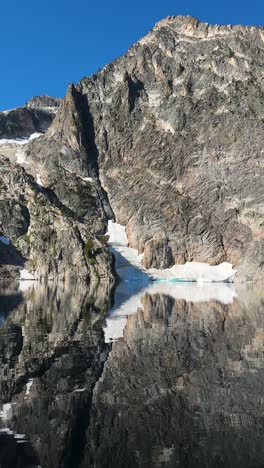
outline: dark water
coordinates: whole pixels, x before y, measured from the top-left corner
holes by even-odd
[[[163,284],[142,288],[120,285],[113,306],[109,286],[105,283],[88,289],[80,285],[37,285],[20,289],[14,285],[0,290],[0,467],[82,468],[182,467],[264,467],[264,290],[250,286],[238,288],[226,285],[200,285]]]

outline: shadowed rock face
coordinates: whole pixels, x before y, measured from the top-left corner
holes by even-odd
[[[44,137],[34,141],[28,146],[27,156],[33,176],[40,172],[44,185],[55,193],[62,203],[73,211],[77,216],[81,217],[95,234],[100,235],[105,233],[108,219],[114,217],[107,196],[100,183],[98,169],[98,153],[94,141],[94,135],[86,97],[76,90],[74,85],[70,85],[65,98],[52,125]]]
[[[250,27],[210,26],[189,17],[171,17],[157,24],[146,37],[139,41],[124,55],[93,76],[82,80],[77,88],[87,98],[93,122],[101,181],[107,193],[117,221],[126,226],[130,244],[145,252],[144,261],[146,267],[164,267],[187,261],[204,261],[214,265],[226,259],[239,268],[239,276],[244,279],[263,278],[264,251],[263,236],[263,152],[262,145],[264,96],[262,81],[262,71],[264,59],[263,44],[264,28]]]

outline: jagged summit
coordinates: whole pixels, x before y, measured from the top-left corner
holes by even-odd
[[[216,24],[211,24],[205,21],[201,21],[197,18],[191,15],[178,15],[174,16],[169,16],[157,22],[153,28],[154,30],[161,27],[172,26],[175,30],[179,29],[182,32],[189,29],[194,31],[198,29],[202,30],[207,29],[217,30],[222,29],[226,31],[230,30],[234,30],[257,29],[263,30],[263,26],[249,25],[230,24],[226,25]]]
[[[226,25],[212,24],[205,22],[203,22],[192,16],[183,16],[169,16],[157,22],[152,30],[149,34],[138,41],[140,43],[146,41],[161,29],[166,29],[182,36],[193,38],[197,40],[202,39],[208,39],[216,37],[220,37],[227,34],[239,34],[243,36],[246,34],[252,34],[255,40],[263,44],[264,38],[264,28],[261,26],[254,26],[230,25],[232,24]]]
[[[35,96],[33,97],[25,103],[26,108],[43,109],[54,109],[54,111],[58,108],[62,100],[63,99],[59,98],[52,97],[48,95],[38,95],[40,96]]]

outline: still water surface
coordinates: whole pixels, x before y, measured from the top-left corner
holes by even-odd
[[[30,467],[55,468],[198,467],[264,467],[264,290],[251,286],[180,284],[133,284],[125,281],[118,286],[113,300],[110,286],[106,283],[88,288],[81,285],[30,285],[2,287],[0,291],[0,468]]]

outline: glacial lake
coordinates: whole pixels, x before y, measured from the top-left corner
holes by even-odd
[[[185,467],[189,468],[216,467],[264,467],[264,288],[251,285],[176,283],[141,283],[130,281],[120,282],[113,297],[109,283],[94,284],[89,288],[80,284],[40,284],[25,282],[0,287],[0,468],[86,468]]]

